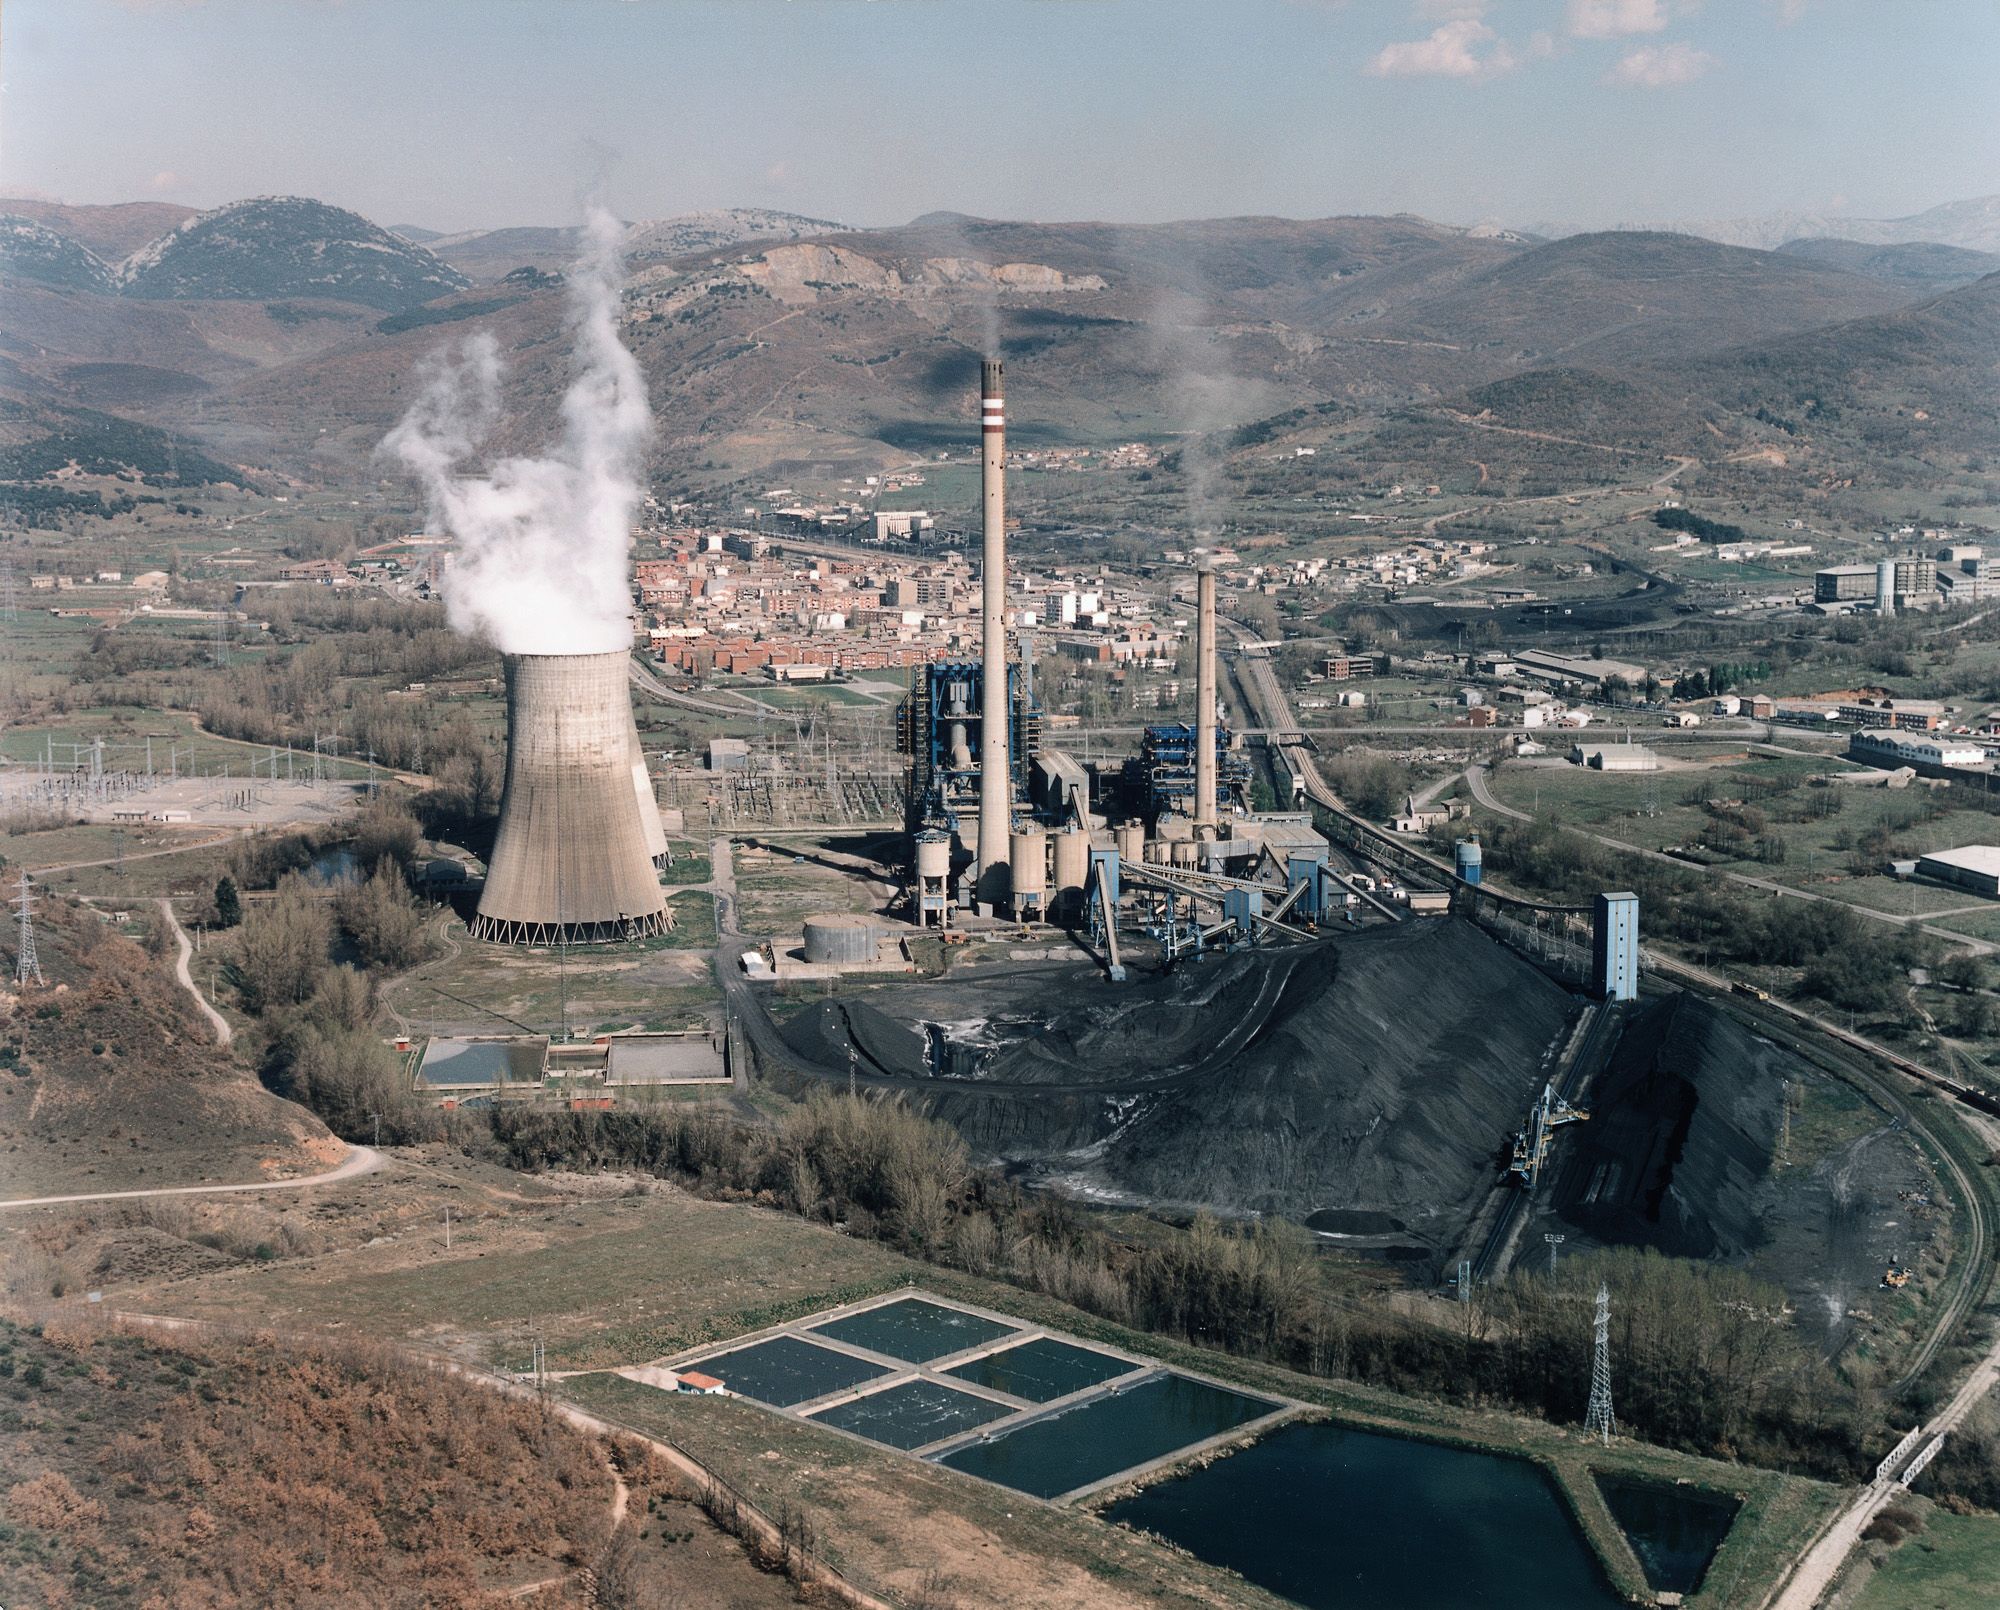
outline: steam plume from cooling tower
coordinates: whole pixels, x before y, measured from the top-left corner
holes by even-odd
[[[622,224],[596,207],[586,221],[584,255],[570,275],[573,376],[561,404],[562,431],[542,456],[502,457],[477,474],[478,450],[500,419],[502,363],[493,336],[481,333],[433,360],[419,396],[380,449],[416,474],[425,490],[430,527],[456,538],[456,555],[443,580],[448,617],[453,627],[511,654],[586,654],[626,648],[630,643],[629,531],[641,495],[640,470],[652,423],[641,367],[619,339]]]

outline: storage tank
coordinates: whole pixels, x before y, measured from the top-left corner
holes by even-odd
[[[804,949],[807,962],[834,965],[859,965],[873,962],[877,958],[879,927],[874,918],[865,915],[840,913],[807,917],[804,926]]]
[[[1046,907],[1048,884],[1046,834],[1040,827],[1026,827],[1012,831],[1009,841],[1009,876],[1013,910],[1016,916],[1042,915]]]
[[[1089,834],[1073,827],[1056,835],[1053,842],[1054,890],[1058,921],[1073,922],[1080,917],[1089,869],[1090,847]]]
[[[1455,848],[1455,866],[1458,877],[1466,883],[1477,885],[1482,882],[1482,852],[1480,842],[1475,837],[1458,841]]]

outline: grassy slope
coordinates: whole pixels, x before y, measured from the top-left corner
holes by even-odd
[[[318,1173],[338,1162],[346,1150],[308,1110],[271,1095],[213,1039],[163,961],[117,933],[87,908],[49,899],[37,906],[37,949],[48,987],[28,990],[0,1014],[0,1145],[6,1148],[0,1195],[15,1196],[251,1180]]]
[[[603,1447],[519,1402],[399,1359],[387,1350],[120,1332],[66,1321],[30,1329],[0,1321],[0,1600],[10,1605],[257,1606],[309,1603],[324,1610],[443,1604],[484,1606],[517,1585],[550,1583],[532,1602],[546,1610],[601,1603],[575,1574],[584,1563],[605,1571],[614,1487]],[[624,1462],[632,1497],[622,1554],[623,1578],[645,1594],[702,1593],[702,1599],[620,1598],[621,1603],[703,1602],[770,1610],[793,1601],[787,1583],[762,1574],[650,1465]]]
[[[2000,1516],[1958,1516],[1932,1508],[1921,1533],[1903,1542],[1888,1554],[1855,1601],[1852,1610],[1948,1610],[2000,1603]]]

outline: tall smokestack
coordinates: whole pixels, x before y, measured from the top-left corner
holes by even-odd
[[[512,654],[505,659],[509,732],[508,764],[500,824],[472,933],[475,939],[512,944],[589,943],[638,938],[664,931],[670,925],[652,856],[665,842],[636,732],[628,688],[629,652],[623,649],[599,654]]]
[[[1212,556],[1203,553],[1197,557],[1197,640],[1196,695],[1197,702],[1194,823],[1197,839],[1214,839],[1217,827],[1217,729],[1215,580]]]
[[[981,397],[983,524],[982,565],[982,665],[978,904],[995,910],[1007,899],[1011,793],[1009,711],[1004,613],[1006,586],[1004,457],[1005,433],[1002,363],[992,358],[981,361]]]

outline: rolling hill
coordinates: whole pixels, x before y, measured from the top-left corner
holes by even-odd
[[[356,304],[394,313],[464,286],[468,280],[423,247],[395,236],[351,212],[305,198],[265,197],[230,204],[192,217],[168,234],[137,250],[118,267],[118,282],[125,295],[141,299],[258,301],[299,297]]]
[[[750,242],[785,241],[841,231],[845,225],[767,209],[735,208],[640,221],[629,226],[626,254],[634,262],[651,262]],[[579,234],[574,227],[515,227],[446,234],[400,227],[393,232],[420,243],[476,283],[492,282],[523,266],[547,272],[564,270],[577,256]]]
[[[46,899],[36,905],[38,948],[49,986],[5,997],[0,1017],[0,1145],[7,1154],[5,1195],[128,1189],[311,1174],[335,1166],[346,1150],[310,1111],[270,1094],[214,1040],[160,960],[107,926],[98,913],[66,900]]]
[[[1949,289],[2000,270],[2000,253],[1970,250],[1945,244],[1918,242],[1883,245],[1833,238],[1812,238],[1789,241],[1778,248],[1779,254],[1795,256],[1926,293]]]
[[[29,219],[77,243],[108,264],[115,264],[148,243],[169,233],[195,215],[196,209],[179,204],[159,202],[136,202],[107,205],[73,205],[28,198],[0,198],[0,214]]]
[[[33,282],[67,290],[79,290],[110,294],[116,289],[112,270],[94,253],[71,238],[25,217],[0,214],[0,276]]]
[[[1769,250],[1799,238],[1841,238],[1878,246],[1914,242],[1945,244],[1976,251],[2000,252],[2000,194],[1945,203],[1914,214],[1884,219],[1857,218],[1844,215],[1790,211],[1735,218],[1691,218],[1668,222],[1628,222],[1616,226],[1619,230],[1668,231],[1696,235],[1719,243]],[[1556,239],[1584,232],[1570,224],[1544,223],[1533,226],[1533,234]]]
[[[1884,310],[1905,299],[1894,290],[1855,274],[1776,254],[1726,246],[1685,235],[1657,233],[1600,233],[1575,236],[1534,248],[1468,277],[1445,295],[1426,299],[1387,323],[1408,338],[1467,344],[1489,371],[1578,363],[1615,367],[1695,351],[1709,350]]]
[[[1478,386],[1432,407],[1394,410],[1341,442],[1345,467],[1378,476],[1407,476],[1426,466],[1479,464],[1497,489],[1534,495],[1567,488],[1582,479],[1645,481],[1675,453],[1705,460],[1711,489],[1735,463],[1767,485],[1780,475],[1800,490],[1848,482],[1945,485],[1950,477],[1978,475],[2000,434],[2000,273],[1911,305],[1717,351],[1609,369],[1574,366],[1541,367]],[[1276,438],[1282,446],[1328,441],[1329,427],[1304,419]]]

